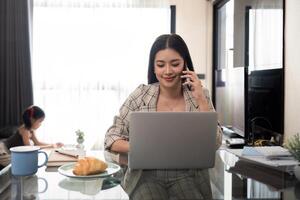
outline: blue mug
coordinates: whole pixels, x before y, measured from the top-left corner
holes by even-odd
[[[42,151],[39,151],[41,147],[35,146],[18,146],[16,147],[10,148],[11,154],[11,171],[13,175],[18,176],[25,176],[32,175],[36,173],[39,167],[45,166],[48,160],[48,157],[46,153]],[[45,161],[40,165],[38,165],[38,154],[40,153],[44,154],[45,158]]]

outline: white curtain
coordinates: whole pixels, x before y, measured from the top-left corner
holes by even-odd
[[[147,83],[147,76],[148,58],[151,45],[158,35],[170,32],[170,7],[165,1],[133,1],[70,0],[35,0],[33,16],[33,69],[34,103],[45,109],[46,117],[42,127],[38,131],[38,137],[42,140],[48,142],[60,141],[66,144],[76,143],[76,137],[75,131],[80,128],[85,134],[85,146],[89,148],[96,144],[97,148],[101,149],[105,132],[113,122],[113,116],[118,113],[119,108],[127,96],[141,83]]]
[[[274,0],[272,1],[256,1],[254,8],[250,10],[249,17],[249,64],[250,70],[263,69],[267,69],[282,68],[282,61],[283,39],[283,33],[282,29],[283,25],[283,19],[282,0]]]

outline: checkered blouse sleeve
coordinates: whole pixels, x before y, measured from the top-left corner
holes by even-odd
[[[138,110],[141,104],[142,97],[141,99],[141,97],[143,93],[143,89],[145,85],[140,85],[134,92],[130,94],[130,95],[125,101],[121,107],[119,111],[119,115],[115,116],[113,121],[113,125],[110,127],[106,133],[104,141],[104,146],[106,150],[109,150],[114,142],[117,140],[124,140],[128,141],[129,139],[129,116],[130,112]]]
[[[217,149],[221,146],[222,142],[222,134],[223,134],[221,126],[218,120],[218,124],[216,136],[216,141],[217,147],[216,147]],[[211,111],[215,111],[215,109],[213,105],[210,97],[209,92],[207,89],[204,89],[204,93],[209,104],[210,109]]]

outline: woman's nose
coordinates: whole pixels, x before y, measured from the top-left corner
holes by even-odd
[[[168,63],[166,66],[166,74],[171,74],[172,73],[172,69],[170,65]]]

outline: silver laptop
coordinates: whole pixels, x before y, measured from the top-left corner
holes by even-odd
[[[134,112],[130,114],[129,138],[129,168],[134,169],[196,169],[210,168],[214,166],[216,147],[217,117],[217,113],[213,112]]]

